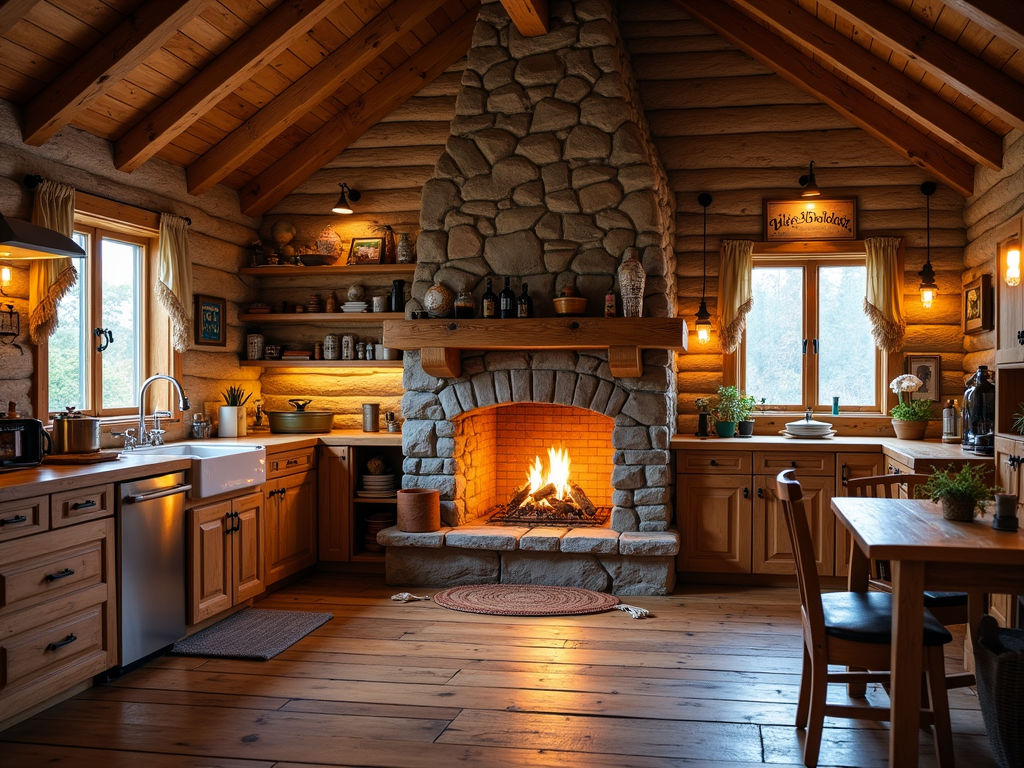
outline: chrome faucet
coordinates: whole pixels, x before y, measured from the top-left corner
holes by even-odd
[[[159,419],[156,419],[154,429],[148,433],[145,426],[145,396],[150,385],[158,380],[165,380],[170,382],[177,391],[179,398],[179,410],[186,411],[190,409],[190,405],[188,399],[185,395],[181,386],[177,380],[170,376],[162,374],[156,374],[145,380],[141,386],[139,396],[139,414],[138,433],[136,437],[137,446],[156,445],[161,445],[163,441],[162,436],[165,431],[159,427]],[[170,416],[169,412],[158,412],[157,414]]]

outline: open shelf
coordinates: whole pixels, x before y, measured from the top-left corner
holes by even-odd
[[[239,320],[245,323],[324,324],[380,324],[387,319],[398,320],[404,319],[404,313],[398,312],[356,313],[351,312],[319,313],[248,313],[239,315]]]
[[[308,367],[313,368],[361,368],[400,369],[403,365],[403,360],[265,360],[240,360],[239,364],[243,367],[288,368]]]
[[[244,267],[239,270],[239,274],[263,277],[289,277],[339,275],[362,276],[373,275],[392,276],[398,278],[407,277],[411,278],[415,270],[416,264],[412,264],[372,264],[356,265],[336,264],[324,266],[313,266],[269,265],[253,267]]]

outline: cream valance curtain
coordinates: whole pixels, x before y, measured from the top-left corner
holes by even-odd
[[[872,335],[878,349],[892,353],[903,348],[906,325],[903,307],[903,275],[899,268],[899,253],[901,245],[901,237],[875,237],[865,239],[867,278],[863,308],[872,325]]]
[[[170,317],[172,328],[172,341],[174,349],[179,352],[184,352],[188,346],[192,323],[192,279],[191,262],[188,239],[188,221],[184,218],[168,214],[161,214],[158,249],[158,280],[156,288],[158,299]]]
[[[742,240],[726,240],[722,242],[718,291],[718,308],[721,327],[721,345],[723,353],[731,353],[740,345],[745,328],[746,317],[752,306],[752,257],[754,242]]]
[[[78,275],[71,258],[37,259],[31,262],[29,270],[29,336],[34,343],[40,344],[55,332],[58,326],[57,304],[75,285]],[[73,236],[74,220],[75,188],[69,185],[45,179],[36,187],[32,213],[32,223],[54,230],[68,237]]]

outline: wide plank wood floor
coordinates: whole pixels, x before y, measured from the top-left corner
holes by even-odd
[[[801,641],[796,589],[685,586],[669,597],[639,597],[628,600],[651,610],[653,617],[638,621],[619,611],[579,617],[517,618],[458,613],[427,602],[395,603],[381,577],[320,574],[268,596],[258,607],[331,612],[335,618],[269,662],[164,656],[106,685],[95,687],[0,733],[0,766],[164,767],[289,768],[312,765],[393,768],[443,768],[460,765],[493,768],[660,768],[695,765],[734,768],[753,764],[800,765],[801,733],[792,726],[799,682]],[[828,719],[820,766],[886,766],[888,743],[887,724]],[[994,767],[974,689],[950,691],[957,765],[972,768]],[[921,730],[921,766],[935,766],[930,736]],[[948,651],[950,670],[962,640],[958,637]],[[873,685],[868,699],[885,702],[885,692]],[[846,702],[845,691],[834,685],[829,699]]]

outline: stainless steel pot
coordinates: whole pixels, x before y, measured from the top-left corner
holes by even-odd
[[[57,454],[82,454],[100,451],[100,419],[87,416],[69,406],[64,413],[56,414],[53,419],[52,438],[52,453]]]
[[[306,411],[305,408],[311,401],[307,399],[292,399],[287,401],[296,407],[296,411],[265,411],[268,418],[271,433],[321,433],[331,431],[333,425],[334,413],[329,411]]]

